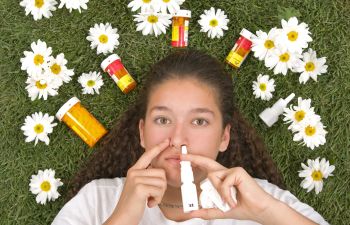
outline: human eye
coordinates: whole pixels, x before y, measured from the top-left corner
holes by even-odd
[[[209,124],[208,120],[202,118],[198,118],[198,119],[193,120],[192,124],[196,125],[197,126],[207,126]]]
[[[161,116],[157,117],[154,119],[154,121],[155,123],[161,125],[171,124],[169,123],[171,122],[168,118]]]

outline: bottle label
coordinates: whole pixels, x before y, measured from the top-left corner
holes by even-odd
[[[172,41],[178,41],[179,39],[179,26],[173,26],[172,29]]]
[[[242,56],[233,51],[230,51],[229,55],[227,56],[226,60],[232,64],[233,65],[237,67],[241,67],[240,66],[242,63],[244,59]]]
[[[130,74],[127,74],[123,76],[117,83],[118,87],[123,91],[132,83],[135,82],[133,78],[132,78]]]

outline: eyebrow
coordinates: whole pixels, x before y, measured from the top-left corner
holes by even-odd
[[[212,115],[213,116],[216,114],[211,110],[207,108],[195,108],[190,111],[192,113],[208,113]],[[168,107],[164,106],[155,106],[151,108],[150,112],[155,111],[171,111]]]

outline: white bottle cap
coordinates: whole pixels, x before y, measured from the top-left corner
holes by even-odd
[[[66,113],[70,109],[77,103],[81,101],[76,97],[73,97],[67,101],[57,112],[56,114],[56,118],[60,121],[61,121],[63,117]]]
[[[180,10],[176,12],[173,14],[173,17],[184,17],[191,18],[191,11],[189,10]]]
[[[251,32],[244,28],[243,28],[240,33],[240,35],[251,41],[252,41],[251,38],[253,35]]]
[[[275,123],[278,121],[278,117],[283,113],[284,109],[285,108],[286,108],[288,104],[295,96],[294,92],[285,99],[279,99],[271,108],[267,108],[262,112],[259,115],[259,116],[265,123],[268,127],[270,127]]]
[[[205,206],[209,206],[213,204],[222,211],[225,212],[229,211],[231,209],[229,205],[223,201],[220,195],[215,188],[208,178],[207,178],[200,183],[200,187],[202,190],[201,196],[202,195],[204,195],[204,197],[201,197],[200,195],[200,200],[203,201],[212,201],[212,203],[210,202],[201,202],[201,204]],[[207,195],[210,198],[206,198]]]
[[[104,60],[102,61],[101,66],[102,70],[105,71],[106,71],[107,67],[113,62],[116,60],[120,60],[120,58],[117,54],[113,54],[111,55]]]

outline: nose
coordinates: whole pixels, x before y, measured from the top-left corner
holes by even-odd
[[[181,151],[181,146],[183,145],[187,145],[187,141],[185,133],[185,130],[182,124],[177,124],[175,125],[170,138],[170,145],[177,150]]]

